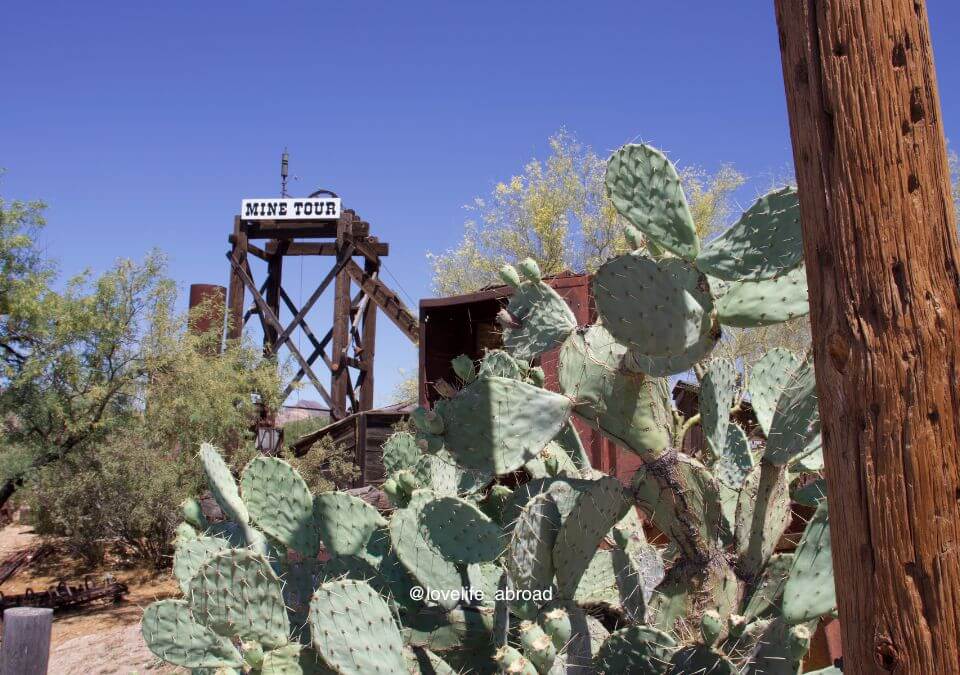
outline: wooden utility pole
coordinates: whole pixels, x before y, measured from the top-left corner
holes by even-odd
[[[795,164],[799,189],[830,508],[833,554],[846,673],[960,673],[960,386],[960,255],[926,8],[923,0],[775,0]]]

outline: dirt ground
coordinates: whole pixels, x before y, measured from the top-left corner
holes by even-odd
[[[184,671],[163,665],[147,649],[140,636],[139,624],[143,609],[154,600],[179,595],[179,590],[169,570],[158,573],[150,569],[134,568],[106,565],[99,569],[85,568],[81,562],[61,554],[54,553],[19,570],[0,587],[3,594],[19,594],[30,588],[37,591],[53,586],[61,579],[75,585],[87,577],[99,584],[107,574],[128,585],[129,593],[122,602],[98,601],[78,609],[56,612],[52,632],[49,671],[50,675],[128,675],[132,673],[164,674]],[[39,543],[39,539],[27,526],[12,524],[0,530],[0,560]]]

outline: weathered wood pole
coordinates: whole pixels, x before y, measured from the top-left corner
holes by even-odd
[[[833,552],[846,673],[960,673],[960,386],[960,256],[926,9],[923,0],[774,0],[800,201],[829,497]]]
[[[53,609],[25,607],[8,609],[3,612],[3,624],[2,647],[0,651],[0,675],[46,675],[48,668]]]

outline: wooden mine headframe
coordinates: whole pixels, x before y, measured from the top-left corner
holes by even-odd
[[[227,339],[239,338],[247,321],[255,314],[261,319],[265,354],[276,354],[285,346],[300,367],[284,390],[284,400],[304,377],[313,385],[329,407],[334,421],[373,407],[376,313],[377,307],[415,344],[419,340],[418,321],[400,299],[380,278],[381,259],[389,253],[389,245],[370,235],[370,225],[352,210],[344,209],[337,220],[307,218],[294,220],[246,219],[240,214],[235,217],[228,255],[231,268],[227,303],[230,321]],[[297,307],[283,287],[284,259],[292,256],[323,256],[332,259],[333,266],[301,307]],[[332,283],[334,287],[332,327],[322,335],[315,333],[305,321],[308,313]],[[267,278],[258,285],[249,261],[251,255],[267,262]],[[309,354],[302,353],[291,337],[299,326],[311,346]],[[318,361],[330,371],[330,388],[325,387],[314,369]],[[293,314],[293,319],[284,327],[280,321],[282,304]],[[245,295],[249,291],[254,303],[249,309],[245,309]],[[327,191],[321,191],[310,196],[321,194],[337,197]],[[266,239],[262,248],[252,242]]]

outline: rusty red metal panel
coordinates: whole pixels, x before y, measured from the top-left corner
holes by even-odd
[[[202,334],[214,329],[223,327],[225,312],[226,288],[220,285],[204,284],[191,284],[189,295],[189,305],[190,311],[201,305],[206,305],[209,310],[193,318],[189,329],[197,334]]]

